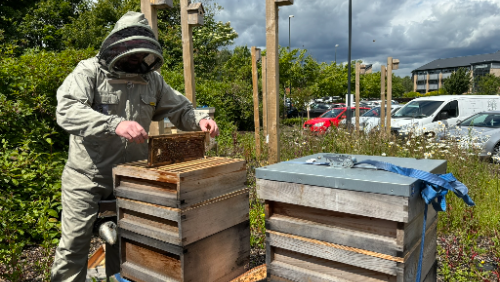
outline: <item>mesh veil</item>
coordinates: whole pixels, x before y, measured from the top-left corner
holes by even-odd
[[[111,73],[129,73],[144,74],[159,69],[164,61],[162,55],[162,49],[151,30],[142,26],[132,25],[119,30],[109,35],[103,43],[98,56],[99,63],[107,68]]]

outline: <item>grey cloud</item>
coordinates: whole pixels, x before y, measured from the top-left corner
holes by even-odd
[[[412,70],[436,59],[496,52],[500,47],[500,3],[491,1],[447,0],[443,1],[420,1],[418,7],[413,0],[400,0],[380,1],[353,1],[352,52],[352,59],[374,64],[375,71],[379,70],[381,64],[386,64],[388,55],[401,60],[400,69],[394,72],[401,76],[410,75]],[[280,7],[279,34],[279,42],[281,46],[288,47],[288,15],[294,15],[290,22],[291,26],[291,48],[304,48],[319,62],[330,62],[334,60],[335,52],[335,44],[339,44],[337,51],[337,62],[347,62],[348,50],[348,1],[322,0],[296,0],[293,6],[284,6]],[[217,0],[219,4],[224,7],[224,11],[217,16],[217,20],[229,21],[239,35],[234,45],[265,46],[265,0],[250,0],[245,2],[230,0]]]

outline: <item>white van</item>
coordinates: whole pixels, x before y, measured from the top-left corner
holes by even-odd
[[[397,111],[391,118],[391,132],[401,135],[405,135],[410,132],[418,134],[431,134],[433,136],[440,131],[446,128],[454,127],[457,123],[478,112],[496,110],[500,109],[500,96],[496,95],[444,95],[440,96],[433,96],[417,98],[413,100]]]

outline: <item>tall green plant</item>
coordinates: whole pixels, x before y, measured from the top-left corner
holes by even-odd
[[[449,94],[462,94],[468,92],[470,88],[471,84],[471,80],[470,71],[465,68],[460,68],[451,74],[449,78],[445,79],[443,86],[445,92]]]

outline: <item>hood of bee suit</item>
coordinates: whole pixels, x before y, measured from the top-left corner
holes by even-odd
[[[148,22],[143,13],[129,11],[118,20],[114,28],[102,43],[98,56],[99,63],[110,72],[117,75],[144,74],[159,69],[164,62],[161,46],[156,39],[152,29],[148,24]]]

